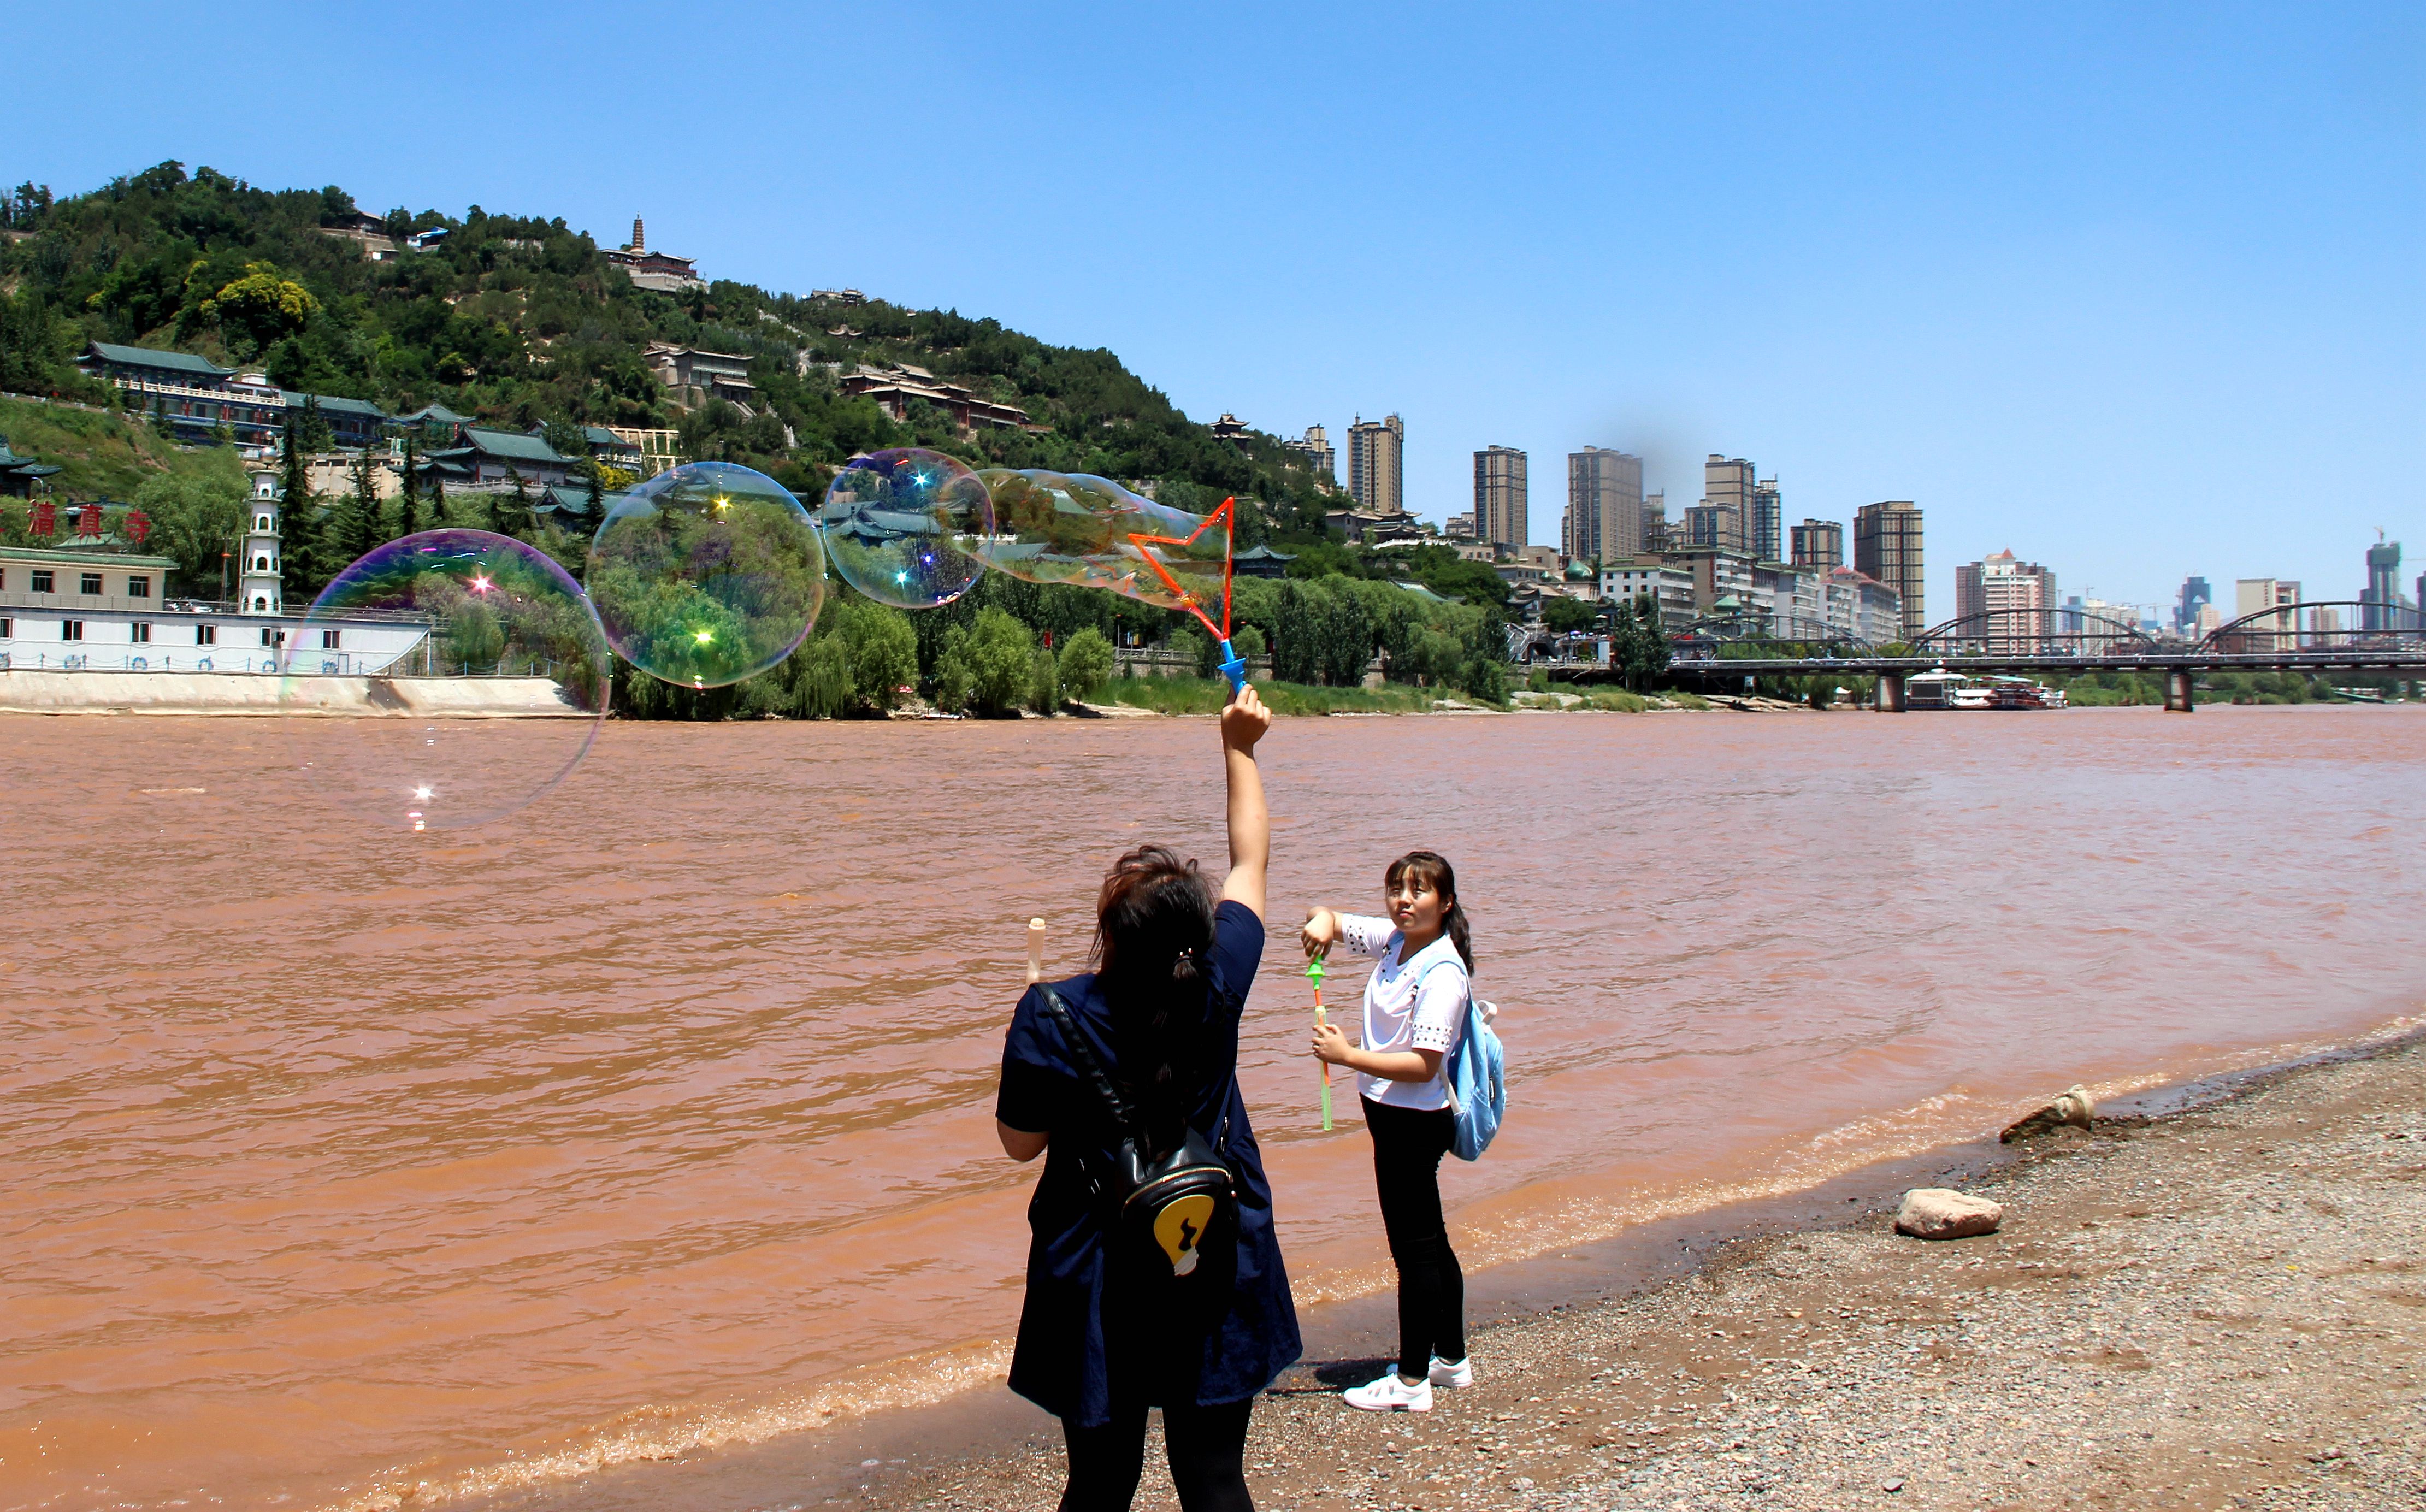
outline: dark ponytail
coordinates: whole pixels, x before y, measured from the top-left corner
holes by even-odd
[[[1385,872],[1385,893],[1395,892],[1403,879],[1411,877],[1419,884],[1429,886],[1448,901],[1442,922],[1444,934],[1449,939],[1471,976],[1475,969],[1468,915],[1458,896],[1454,870],[1449,861],[1435,852],[1413,851],[1393,861]]]
[[[1202,1049],[1217,898],[1211,882],[1195,865],[1163,845],[1146,845],[1122,856],[1108,872],[1099,896],[1098,922],[1092,951],[1104,997],[1111,1009],[1119,1075],[1148,1118],[1150,1142],[1159,1148],[1176,1148],[1188,1095],[1203,1078]]]

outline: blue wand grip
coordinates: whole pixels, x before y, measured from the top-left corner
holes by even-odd
[[[1247,665],[1244,659],[1237,655],[1229,639],[1225,638],[1221,643],[1221,650],[1223,659],[1220,665],[1220,670],[1232,687],[1234,694],[1245,687],[1247,680]]]

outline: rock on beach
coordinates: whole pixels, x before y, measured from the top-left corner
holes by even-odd
[[[1916,1188],[1906,1192],[1894,1224],[1899,1232],[1928,1240],[1954,1239],[1996,1232],[2005,1213],[2001,1203],[1946,1188]]]

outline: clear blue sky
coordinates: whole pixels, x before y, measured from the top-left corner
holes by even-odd
[[[1642,452],[1674,509],[1697,496],[1705,453],[1749,457],[1782,482],[1788,522],[1905,497],[1926,508],[1933,618],[1950,613],[1953,564],[2005,546],[2056,569],[2063,591],[2168,600],[2185,573],[2301,577],[2312,597],[2355,597],[2374,525],[2409,541],[2408,577],[2426,566],[2421,314],[2426,314],[2426,11],[2415,5],[1341,7],[1316,2],[1265,7],[417,5],[400,8],[32,7],[12,24],[11,53],[59,86],[19,111],[0,173],[75,191],[170,157],[277,186],[343,184],[365,205],[560,215],[614,245],[644,213],[653,244],[698,257],[705,271],[787,290],[851,283],[898,302],[991,315],[1053,343],[1108,346],[1199,419],[1228,410],[1275,433],[1399,411],[1408,426],[1408,504],[1436,519],[1467,506],[1472,450],[1497,442],[1531,453],[1531,537],[1556,541],[1567,450],[1589,442]]]

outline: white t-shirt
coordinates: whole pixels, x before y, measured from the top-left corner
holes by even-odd
[[[1403,960],[1404,938],[1388,920],[1342,913],[1340,943],[1355,953],[1380,958],[1365,989],[1362,1047],[1369,1052],[1387,1053],[1424,1049],[1442,1051],[1444,1068],[1464,1019],[1469,979],[1462,958],[1447,934]],[[1451,1105],[1439,1075],[1428,1082],[1397,1081],[1358,1073],[1362,1096],[1383,1104],[1419,1110],[1439,1110]]]

